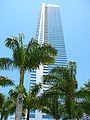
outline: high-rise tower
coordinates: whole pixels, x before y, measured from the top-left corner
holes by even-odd
[[[59,8],[59,6],[57,5],[48,4],[42,3],[39,14],[38,19],[37,25],[36,38],[37,39],[39,44],[48,43],[52,45],[57,49],[58,53],[56,57],[55,56],[55,61],[54,65],[41,65],[39,69],[32,71],[31,76],[30,85],[30,89],[31,89],[34,83],[38,83],[42,81],[42,76],[48,74],[48,73],[53,67],[58,66],[62,66],[66,65],[67,62],[66,53],[64,41],[64,39],[62,27],[60,15]],[[45,113],[38,113],[37,111],[31,110],[30,115],[30,116],[32,119],[33,120],[39,120],[46,119],[48,120],[49,118],[49,116],[44,114]],[[44,86],[43,88],[44,90],[47,89],[47,86]]]

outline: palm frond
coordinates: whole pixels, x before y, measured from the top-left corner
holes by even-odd
[[[89,102],[85,100],[81,102],[80,103],[81,108],[84,112],[84,113],[88,114],[90,117],[90,102]]]
[[[5,46],[13,50],[17,49],[18,47],[19,49],[19,44],[17,38],[13,37],[14,38],[7,38],[5,41]]]
[[[0,95],[0,113],[2,109],[2,105],[5,97],[1,92]]]
[[[38,44],[38,41],[33,38],[32,37],[25,49],[26,51],[25,52],[26,56],[29,52],[31,52],[35,49],[39,49],[37,48],[41,45]]]
[[[0,58],[0,69],[5,70],[3,69],[7,70],[11,68],[13,69],[13,63],[12,59],[8,58]]]
[[[44,43],[41,47],[41,52],[48,53],[50,54],[48,55],[56,56],[57,55],[57,51],[52,45]]]
[[[49,75],[44,75],[43,78],[43,83],[46,84],[54,84],[56,83],[61,79],[57,78],[59,77],[52,74],[47,74]]]
[[[24,66],[26,66],[25,70],[26,69],[30,70],[34,69],[39,68],[40,62],[40,58],[38,52],[40,50],[38,50],[40,46],[37,41],[37,39],[36,41],[33,37],[30,42],[29,42],[27,46],[24,50],[25,50],[25,59]]]
[[[54,116],[52,117],[56,119],[57,117],[59,119],[61,116],[62,111],[62,107],[60,101],[59,101],[57,93],[55,94],[53,94],[54,93],[53,90],[51,94],[51,92],[49,90],[51,89],[47,90],[40,96],[39,95],[40,98],[39,99],[40,109],[47,114],[52,115],[50,116]],[[50,95],[52,94],[52,96]]]
[[[28,61],[26,62],[25,62],[25,66],[29,66],[27,67],[29,71],[30,70],[34,69],[39,68],[39,65],[42,64],[53,64],[55,60],[55,56],[57,52],[55,49],[55,47],[54,49],[51,45],[45,44],[40,46],[37,42],[37,41],[32,39],[29,43],[26,49],[25,56],[25,61]]]
[[[14,62],[13,66],[17,68],[20,68],[21,67],[24,56],[24,52],[23,48],[17,38],[13,37],[14,38],[7,38],[5,41],[5,46],[13,50],[12,59],[13,57],[13,64]]]
[[[17,68],[21,68],[22,65],[24,61],[24,53],[23,48],[18,48],[14,50],[13,53],[12,57],[13,57],[14,66]]]
[[[0,76],[0,86],[4,87],[7,86],[11,86],[15,85],[13,81],[6,77],[2,76]]]
[[[8,97],[6,102],[7,112],[8,116],[11,115],[13,115],[15,112],[16,106],[16,102],[12,97]]]
[[[32,89],[31,93],[34,97],[35,96],[40,92],[41,87],[41,83],[37,84],[35,84]]]
[[[76,62],[70,61],[68,67],[70,69],[70,73],[73,78],[76,79]]]
[[[38,55],[39,53],[41,60],[42,65],[43,64],[54,64],[55,58],[56,54],[57,56],[57,51],[54,47],[49,44],[44,44],[40,47]]]

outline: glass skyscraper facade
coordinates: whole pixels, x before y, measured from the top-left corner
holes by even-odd
[[[36,83],[42,82],[42,79],[43,75],[49,74],[48,73],[53,67],[60,66],[65,66],[67,62],[67,60],[65,46],[63,32],[62,27],[60,13],[59,6],[57,5],[48,4],[42,3],[39,13],[37,25],[37,27],[35,39],[37,39],[39,44],[48,43],[55,47],[56,48],[58,53],[56,57],[55,56],[55,61],[54,65],[40,65],[40,68],[31,72],[30,89],[32,89],[33,85]],[[50,120],[48,119],[52,120],[50,119],[52,118],[47,115],[43,113],[37,111],[31,110],[30,115],[31,120],[43,120],[41,119]],[[47,89],[48,87],[49,86],[45,85],[43,86],[43,90]]]

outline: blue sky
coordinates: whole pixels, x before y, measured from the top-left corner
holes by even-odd
[[[25,35],[25,43],[27,44],[31,38],[35,36],[36,27],[37,23],[37,19],[40,6],[42,2],[44,2],[52,4],[57,4],[60,6],[60,10],[62,22],[63,29],[65,42],[66,48],[68,62],[70,60],[76,61],[77,63],[77,78],[80,88],[88,79],[89,77],[90,79],[90,54],[89,56],[90,48],[90,0],[0,0],[0,57],[11,57],[11,51],[4,46],[4,42],[7,37],[15,36],[19,36],[18,35],[19,32],[23,32]],[[19,81],[19,71],[17,70],[13,70],[15,71],[0,71],[0,75],[5,75],[14,80],[18,85]],[[25,76],[25,80],[24,83],[27,88],[29,88],[30,73],[26,72]],[[0,87],[0,91],[8,92],[6,91],[9,89],[1,89]]]

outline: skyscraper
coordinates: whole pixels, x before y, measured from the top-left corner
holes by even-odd
[[[30,84],[30,88],[31,90],[34,83],[38,83],[42,81],[43,74],[44,75],[48,74],[48,72],[54,67],[58,66],[62,66],[66,65],[67,62],[66,53],[64,41],[64,39],[62,27],[60,15],[59,8],[59,6],[57,5],[48,4],[42,3],[39,14],[38,18],[36,34],[35,38],[37,39],[39,44],[48,43],[55,47],[57,49],[58,53],[56,57],[55,56],[55,61],[54,65],[41,65],[39,69],[32,71],[31,76]],[[30,118],[32,118],[32,120],[39,120],[46,119],[48,120],[49,118],[49,116],[43,113],[41,113],[37,111],[31,110],[30,114]],[[47,90],[47,86],[43,86],[44,91],[46,88]]]

